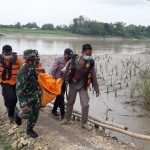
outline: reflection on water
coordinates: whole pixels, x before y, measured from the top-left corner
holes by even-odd
[[[148,40],[108,40],[107,38],[107,40],[95,38],[70,38],[72,37],[65,39],[67,38],[52,38],[48,39],[30,38],[12,38],[2,37],[4,38],[0,38],[0,47],[1,47],[6,44],[10,45],[12,46],[14,51],[15,51],[19,54],[22,54],[23,51],[30,48],[39,50],[39,53],[42,54],[63,54],[64,49],[69,47],[69,48],[73,49],[74,53],[80,54],[81,50],[83,44],[88,43],[92,45],[93,49],[93,54],[114,54],[118,53],[125,54],[134,54],[142,52],[144,52],[150,49],[150,41]]]

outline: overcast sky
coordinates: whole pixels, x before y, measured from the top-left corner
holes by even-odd
[[[21,24],[25,24],[29,22],[35,22],[40,26],[41,26],[46,23],[52,23],[56,26],[57,25],[63,24],[68,25],[72,23],[73,18],[76,18],[82,15],[85,17],[87,17],[92,20],[97,20],[97,21],[109,23],[122,22],[126,23],[127,25],[131,24],[140,25],[146,25],[144,26],[150,25],[150,1],[146,0],[0,0],[0,24],[14,24],[17,22],[21,22]]]

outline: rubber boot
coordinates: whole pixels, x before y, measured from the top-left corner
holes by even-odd
[[[21,125],[22,124],[22,120],[19,116],[19,110],[17,109],[15,109],[15,121],[17,125]]]
[[[61,111],[61,120],[63,120],[65,115],[65,111],[63,111],[65,110]]]
[[[27,135],[30,135],[30,137],[34,138],[38,137],[38,135],[33,129],[33,127],[27,127]]]
[[[15,116],[10,116],[9,118],[11,123],[14,121],[15,121]]]
[[[55,116],[59,116],[59,113],[57,112],[57,108],[53,107],[52,112],[53,115]]]
[[[65,119],[64,118],[64,115],[61,115],[61,120]]]

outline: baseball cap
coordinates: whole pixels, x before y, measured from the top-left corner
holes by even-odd
[[[72,56],[73,52],[70,48],[66,48],[68,49],[65,49],[64,54],[67,54],[68,56]]]

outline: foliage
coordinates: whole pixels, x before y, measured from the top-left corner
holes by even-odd
[[[18,21],[15,25],[16,28],[21,28],[21,23],[19,22]]]
[[[67,25],[57,25],[56,28],[56,30],[61,30],[68,31],[69,29]]]
[[[141,78],[137,81],[135,85],[137,86],[135,86],[138,90],[138,91],[142,97],[143,97],[145,106],[150,109],[150,71],[146,68],[147,69],[142,69],[138,67],[140,75]]]
[[[72,31],[70,32],[84,35],[96,35],[105,37],[106,36],[114,36],[128,38],[133,38],[133,37],[137,38],[150,37],[150,26],[147,27],[143,26],[137,26],[132,24],[128,26],[126,26],[126,24],[122,22],[109,23],[105,23],[91,20],[82,16],[79,16],[79,18],[75,18],[74,17],[73,22],[69,27],[69,31]]]
[[[139,77],[132,83],[134,85],[132,89],[130,90],[131,92],[131,97],[132,97],[135,90],[135,88],[138,93],[138,96],[139,94],[142,98],[143,101],[144,99],[144,104],[149,110],[150,108],[150,71],[147,66],[142,67],[142,68],[139,66],[140,62],[136,63],[138,62],[132,61],[131,57],[129,61],[128,59],[127,65],[127,69],[130,76],[130,79],[134,73],[134,77],[136,74],[136,69],[139,73]]]
[[[56,35],[69,36],[79,36],[79,35],[71,33],[72,32],[67,31],[53,30],[45,30],[37,29],[33,30],[27,29],[29,30],[24,29],[10,28],[0,28],[0,33],[15,33],[30,34],[52,34]]]
[[[52,24],[45,24],[42,26],[42,30],[54,30],[54,25]]]
[[[150,109],[150,79],[144,79],[139,81],[138,81],[136,85],[136,86],[138,89],[141,95],[144,99],[144,102],[145,106],[148,106],[146,107]]]
[[[37,22],[32,22],[30,23],[30,22],[24,25],[22,25],[22,28],[26,28],[30,29],[34,28],[38,29],[39,28],[36,23]]]
[[[57,25],[55,28],[54,25],[51,23],[49,23],[42,25],[42,30],[49,30],[54,31],[52,30],[64,31],[68,31],[72,33],[83,35],[97,36],[106,37],[114,37],[133,38],[143,38],[145,37],[150,38],[150,26],[143,26],[141,25],[137,26],[132,24],[127,26],[126,24],[122,22],[108,23],[99,22],[95,20],[91,20],[81,15],[77,18],[75,18],[72,20],[72,24],[68,25],[70,26],[64,25]],[[34,29],[40,29],[36,23],[37,22],[30,22],[22,26],[20,22],[18,22],[14,25],[0,25],[0,28],[16,28],[21,29],[19,28]]]

